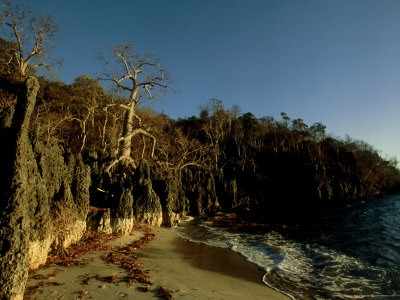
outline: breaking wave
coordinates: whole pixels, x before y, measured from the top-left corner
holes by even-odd
[[[348,205],[330,210],[319,223],[307,228],[313,237],[318,230],[318,235],[323,235],[330,243],[322,243],[307,237],[307,232],[302,232],[301,237],[296,239],[296,235],[266,229],[255,232],[232,230],[228,227],[212,227],[212,222],[206,219],[198,218],[185,220],[173,230],[186,239],[218,247],[228,248],[241,254],[249,261],[256,264],[265,270],[263,280],[266,285],[289,296],[293,299],[339,299],[362,298],[374,295],[376,299],[389,296],[393,299],[399,299],[400,275],[399,260],[400,262],[400,196],[388,196],[384,199],[373,199],[369,201],[360,202],[356,205]]]

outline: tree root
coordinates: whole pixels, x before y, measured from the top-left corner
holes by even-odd
[[[111,162],[108,167],[107,167],[105,171],[109,174],[110,174],[110,170],[115,166],[123,161],[125,161],[135,169],[137,167],[135,162],[131,157],[127,156],[122,156],[117,159]]]

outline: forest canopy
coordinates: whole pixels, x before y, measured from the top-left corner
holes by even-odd
[[[252,112],[242,113],[238,105],[226,109],[221,99],[212,98],[201,108],[198,116],[175,120],[140,104],[145,97],[154,99],[160,93],[167,92],[171,81],[165,68],[152,55],[141,55],[129,44],[120,44],[109,48],[101,57],[107,71],[100,79],[83,73],[71,84],[39,77],[40,89],[31,127],[31,138],[47,144],[58,143],[73,153],[99,158],[110,173],[117,164],[125,160],[134,170],[141,159],[146,159],[155,169],[153,176],[157,178],[188,169],[202,170],[216,176],[230,177],[243,192],[242,198],[259,200],[267,189],[270,198],[281,197],[289,199],[298,195],[312,199],[352,198],[397,190],[400,182],[400,176],[396,158],[382,158],[377,150],[367,143],[347,137],[343,139],[333,137],[327,134],[325,125],[320,122],[309,125],[300,118],[292,118],[282,111],[280,121],[268,115],[258,119]],[[0,41],[1,76],[2,87],[0,91],[0,117],[2,129],[10,125],[19,83],[30,75],[35,75],[37,67],[46,66],[58,27],[51,16],[38,15],[27,9],[8,1],[2,2],[0,24],[4,33]],[[103,85],[105,79],[112,82],[113,86],[107,89]],[[284,187],[289,185],[294,187],[290,192]],[[257,189],[250,188],[256,181]],[[258,191],[262,185],[264,192]]]

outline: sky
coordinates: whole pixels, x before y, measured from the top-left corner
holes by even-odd
[[[243,113],[251,112],[258,117],[271,115],[277,119],[281,118],[280,113],[285,112],[292,118],[302,118],[308,126],[320,121],[327,126],[327,132],[343,139],[346,135],[365,141],[378,149],[383,157],[400,157],[400,0],[172,0],[95,0],[24,0],[19,2],[30,5],[34,11],[52,15],[60,26],[55,57],[63,59],[63,65],[60,71],[60,79],[69,84],[79,75],[86,74],[95,77],[101,73],[103,64],[96,56],[96,51],[115,44],[132,42],[134,49],[139,53],[149,52],[160,58],[162,64],[167,68],[175,82],[174,91],[164,96],[152,106],[156,111],[165,113],[174,118],[183,118],[199,114],[199,107],[212,98],[220,98],[227,109],[236,104],[240,106]]]

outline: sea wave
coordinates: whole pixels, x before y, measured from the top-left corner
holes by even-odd
[[[249,261],[256,264],[265,270],[263,281],[266,285],[294,299],[344,299],[354,297],[354,295],[377,295],[382,293],[382,287],[389,284],[385,268],[372,265],[360,258],[349,255],[342,251],[308,241],[292,239],[276,231],[249,233],[250,232],[231,231],[230,228],[212,227],[210,220],[192,219],[183,222],[173,230],[183,238],[195,242],[201,242],[211,246],[228,248],[243,255]]]

